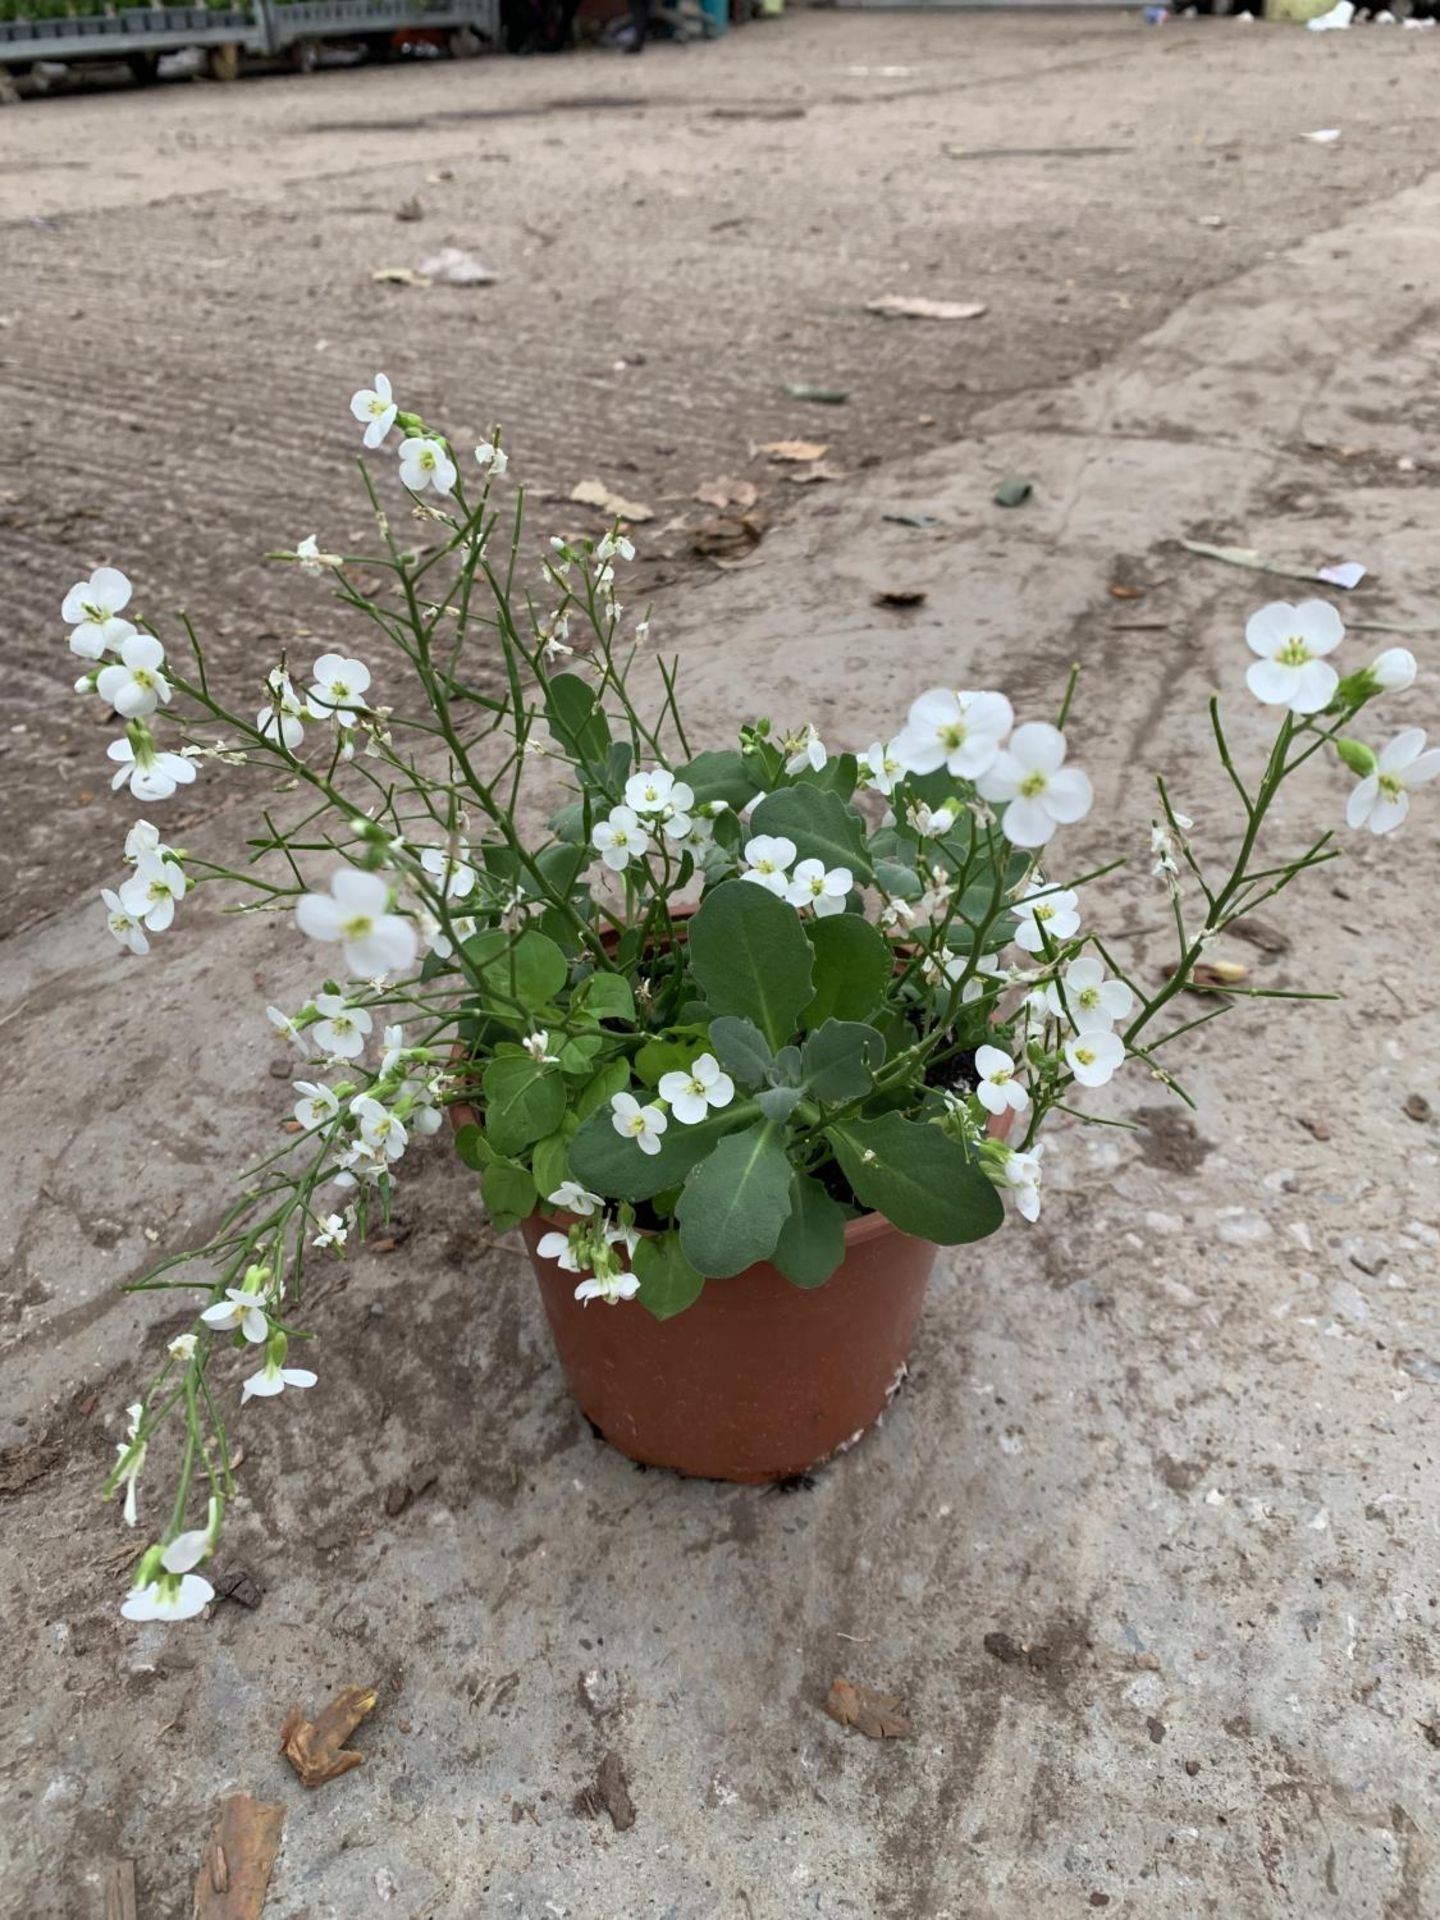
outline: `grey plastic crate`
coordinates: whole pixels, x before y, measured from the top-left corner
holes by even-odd
[[[118,12],[0,23],[0,65],[17,65],[36,60],[73,61],[96,58],[122,60],[130,53],[161,53],[198,45],[209,46],[232,43],[254,53],[267,50],[263,16],[249,8],[213,9],[191,6],[123,10]]]

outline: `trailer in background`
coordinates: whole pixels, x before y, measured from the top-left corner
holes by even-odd
[[[127,66],[139,83],[154,79],[161,56],[194,48],[205,52],[210,76],[219,80],[234,79],[246,58],[284,57],[303,70],[316,64],[321,46],[345,43],[363,48],[371,57],[386,58],[410,39],[463,58],[500,41],[499,0],[294,0],[253,0],[251,5],[224,7],[184,5],[54,14],[0,21],[0,99],[6,74],[19,77],[41,64],[117,64]]]

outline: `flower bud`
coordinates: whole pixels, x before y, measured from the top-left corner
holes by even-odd
[[[1356,739],[1341,737],[1335,741],[1336,749],[1343,763],[1359,777],[1364,778],[1374,773],[1377,766],[1376,756],[1366,744]]]
[[[1383,650],[1369,665],[1366,672],[1379,691],[1396,692],[1408,689],[1416,680],[1417,664],[1414,656],[1407,648],[1396,647]]]

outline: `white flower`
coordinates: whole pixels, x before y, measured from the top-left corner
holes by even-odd
[[[311,1370],[286,1367],[272,1358],[255,1374],[247,1377],[242,1383],[242,1404],[254,1396],[271,1397],[280,1394],[287,1387],[307,1389],[317,1384],[317,1375]]]
[[[338,1097],[328,1085],[307,1081],[299,1081],[292,1084],[302,1097],[294,1105],[294,1117],[306,1131],[322,1125],[339,1113],[340,1105]]]
[[[266,1007],[266,1017],[281,1037],[285,1039],[301,1053],[308,1056],[310,1052],[310,1047],[302,1029],[297,1025],[296,1021],[276,1006],[271,1005]]]
[[[1068,1006],[1070,1020],[1078,1033],[1108,1032],[1118,1021],[1126,1019],[1133,1009],[1134,997],[1129,987],[1118,979],[1106,979],[1101,961],[1089,955],[1075,959],[1066,969],[1063,978],[1064,995],[1063,1004],[1059,987],[1053,980],[1046,989],[1047,1005],[1058,1018]]]
[[[734,1097],[734,1083],[722,1070],[713,1054],[705,1053],[698,1057],[688,1070],[667,1073],[661,1077],[657,1090],[660,1098],[668,1104],[676,1119],[683,1125],[692,1125],[704,1120],[710,1107],[720,1108],[728,1105]]]
[[[127,719],[153,714],[160,704],[169,704],[171,697],[171,688],[161,669],[165,657],[163,645],[151,635],[133,632],[120,644],[120,662],[102,667],[96,679],[96,691],[117,712]]]
[[[475,459],[482,469],[488,468],[494,479],[503,478],[508,469],[508,454],[499,446],[491,442],[484,442],[475,448]]]
[[[1044,1151],[1044,1142],[1036,1144],[1029,1152],[1011,1152],[1002,1167],[1006,1186],[1013,1194],[1017,1211],[1028,1221],[1032,1222],[1039,1218],[1040,1209],[1041,1157]]]
[[[302,570],[309,575],[320,575],[325,570],[319,558],[318,541],[316,535],[312,534],[298,542],[295,552]]]
[[[117,771],[112,779],[112,789],[117,790],[127,785],[137,801],[156,801],[171,797],[178,786],[190,784],[195,780],[196,772],[192,762],[178,754],[156,750],[148,740],[142,741],[139,750],[129,737],[109,743],[106,756],[117,763]]]
[[[386,1108],[380,1101],[369,1095],[362,1095],[351,1101],[350,1112],[359,1122],[362,1140],[373,1156],[390,1161],[399,1159],[406,1150],[408,1139],[406,1127],[396,1114]]]
[[[365,979],[407,969],[414,963],[418,946],[416,932],[408,921],[388,911],[390,889],[382,876],[343,866],[332,875],[329,894],[307,893],[297,901],[295,912],[300,931],[321,942],[340,941],[352,977]]]
[[[534,1031],[525,1037],[521,1043],[526,1053],[537,1063],[555,1063],[559,1057],[548,1051],[550,1040],[549,1031],[544,1029]]]
[[[785,742],[789,752],[785,765],[786,772],[793,775],[808,767],[817,772],[823,770],[827,763],[828,755],[824,744],[812,723],[808,723],[802,733]]]
[[[636,549],[628,537],[612,532],[603,536],[596,546],[596,557],[603,563],[607,563],[617,556],[627,562],[634,561]],[[564,542],[559,545],[564,551]]]
[[[133,1588],[121,1605],[120,1612],[127,1619],[138,1622],[163,1621],[183,1621],[197,1616],[214,1599],[214,1590],[209,1581],[199,1574],[187,1573],[181,1576],[163,1576],[142,1587]]]
[[[320,1223],[320,1230],[311,1242],[316,1248],[343,1247],[348,1239],[349,1223],[345,1214],[330,1213]]]
[[[603,864],[614,872],[621,872],[632,858],[642,858],[650,849],[650,840],[635,811],[628,806],[617,806],[611,810],[607,820],[597,823],[592,832],[592,843],[600,853]]]
[[[1416,681],[1417,665],[1414,654],[1403,648],[1389,648],[1378,654],[1365,671],[1379,691],[1394,692],[1407,690]]]
[[[342,1059],[356,1059],[363,1053],[366,1041],[373,1030],[373,1017],[367,1009],[352,1005],[343,994],[322,993],[316,996],[314,1006],[321,1017],[312,1028],[314,1043],[330,1057]]]
[[[826,917],[843,912],[853,883],[852,871],[841,866],[827,871],[822,860],[811,858],[799,862],[795,867],[784,896],[795,908],[812,908],[817,917]]]
[[[1410,790],[1440,775],[1440,748],[1424,752],[1426,732],[1414,727],[1401,732],[1379,752],[1375,771],[1362,779],[1350,793],[1345,816],[1351,828],[1366,826],[1377,836],[1397,828],[1408,815]]]
[[[1293,714],[1304,715],[1321,711],[1334,698],[1340,676],[1324,657],[1333,651],[1344,638],[1345,628],[1337,611],[1328,603],[1314,598],[1295,605],[1278,601],[1259,610],[1248,619],[1245,638],[1249,647],[1259,658],[1247,669],[1246,682],[1251,692],[1264,704],[1288,707]]]
[[[888,799],[905,770],[902,763],[893,750],[893,742],[889,745],[877,741],[856,757],[861,785],[875,790]]]
[[[673,773],[664,767],[632,774],[626,782],[624,798],[626,806],[638,814],[661,813],[672,807],[681,813],[688,813],[694,804],[693,791],[684,782],[677,782]]]
[[[68,591],[62,604],[62,618],[71,625],[70,648],[77,656],[98,661],[109,651],[117,651],[136,630],[131,622],[117,617],[130,601],[132,588],[128,578],[116,568],[102,567],[95,570],[87,581],[79,582]]]
[[[171,859],[161,858],[152,853],[141,853],[135,873],[120,885],[119,896],[125,911],[152,931],[163,931],[173,923],[176,904],[185,897],[187,881],[182,868]]]
[[[946,805],[934,810],[924,803],[917,803],[908,809],[908,818],[917,833],[923,838],[941,837],[953,827],[956,817],[956,808],[952,805]]]
[[[144,1467],[147,1444],[134,1445],[139,1432],[143,1410],[142,1403],[132,1403],[126,1410],[129,1418],[125,1440],[117,1444],[117,1454],[123,1460],[129,1455],[128,1461],[119,1471],[116,1484],[125,1486],[126,1491],[123,1511],[126,1524],[133,1527],[137,1522],[136,1490],[139,1477]]]
[[[567,1179],[553,1192],[547,1196],[547,1203],[588,1218],[603,1204],[601,1197],[590,1192],[579,1183]]]
[[[632,1272],[620,1271],[601,1277],[592,1276],[581,1281],[575,1289],[574,1297],[586,1305],[593,1299],[599,1299],[611,1305],[633,1298],[639,1292],[640,1282]]]
[[[986,800],[1008,803],[1002,826],[1005,837],[1015,846],[1029,848],[1045,845],[1058,825],[1074,823],[1089,813],[1094,797],[1089,778],[1078,768],[1064,766],[1066,743],[1062,732],[1045,722],[1029,722],[1016,729],[1007,748],[999,751],[990,769],[977,780],[978,790]]]
[[[293,753],[304,740],[303,718],[306,710],[287,673],[278,668],[272,670],[266,679],[274,697],[272,702],[257,712],[256,727],[265,739],[281,741],[286,750]]]
[[[1044,952],[1043,929],[1053,942],[1061,942],[1075,935],[1080,923],[1078,896],[1073,890],[1051,888],[1037,876],[1011,910],[1016,915],[1018,923],[1014,938],[1017,945],[1028,953],[1039,954]]]
[[[421,867],[433,877],[443,881],[443,895],[448,900],[464,898],[473,890],[477,879],[475,868],[469,863],[470,847],[462,839],[453,847],[427,847],[420,852]]]
[[[659,1106],[652,1104],[643,1106],[628,1092],[614,1095],[611,1101],[613,1126],[618,1134],[635,1140],[643,1153],[654,1155],[660,1152],[660,1136],[666,1131],[668,1123],[666,1115]]]
[[[163,1550],[160,1562],[167,1572],[182,1575],[188,1573],[207,1557],[213,1544],[208,1527],[184,1532],[176,1536]]]
[[[149,952],[149,942],[139,922],[126,908],[119,894],[112,889],[101,888],[101,898],[107,910],[109,930],[120,945],[138,957]]]
[[[1125,1056],[1124,1044],[1120,1037],[1107,1029],[1095,1029],[1080,1032],[1064,1045],[1064,1056],[1076,1080],[1083,1085],[1095,1088],[1106,1084],[1123,1063]]]
[[[451,496],[457,477],[457,470],[443,443],[431,437],[411,437],[402,441],[399,451],[401,483],[411,492],[420,493],[429,485],[442,498]]]
[[[224,1298],[203,1310],[200,1317],[207,1325],[217,1330],[232,1330],[238,1328],[247,1342],[260,1345],[268,1338],[269,1326],[260,1295],[244,1288],[228,1287]]]
[[[936,687],[919,696],[910,707],[904,727],[889,749],[907,771],[924,774],[944,766],[954,776],[974,781],[993,766],[1001,744],[1013,725],[1013,710],[1007,698],[996,692],[955,691]]]
[[[1002,977],[1004,972],[998,956],[992,953],[981,954],[975,963],[975,971],[965,983],[961,995],[961,1005],[969,1004],[978,999],[987,991],[989,982]],[[959,975],[951,974],[952,980]]]
[[[124,845],[124,854],[127,861],[136,863],[147,853],[162,858],[171,854],[172,850],[161,842],[159,830],[147,821],[138,820],[132,826],[127,835]]]
[[[393,400],[391,384],[384,372],[376,374],[374,388],[357,390],[351,397],[350,408],[353,418],[366,423],[363,441],[366,448],[375,449],[382,445],[396,417],[397,407]]]
[[[197,1344],[197,1337],[192,1331],[177,1336],[167,1344],[167,1351],[175,1360],[187,1363],[193,1358]]]
[[[1030,1104],[1030,1094],[1015,1077],[1015,1063],[1009,1054],[996,1047],[985,1045],[976,1050],[975,1063],[978,1078],[976,1090],[978,1098],[987,1112],[997,1115],[1011,1108],[1017,1112],[1025,1110]]]
[[[588,1271],[580,1263],[567,1233],[555,1229],[541,1236],[536,1249],[538,1257],[556,1261],[562,1270],[574,1273]]]
[[[954,890],[950,875],[946,868],[937,864],[931,869],[928,885],[914,905],[914,917],[932,921],[939,919],[947,912]]]
[[[360,661],[335,653],[325,653],[314,662],[313,679],[307,704],[310,715],[317,719],[363,711],[368,704],[363,697],[372,682],[369,669]]]
[[[743,852],[747,865],[741,877],[761,885],[778,897],[785,898],[790,882],[789,869],[796,858],[797,850],[795,843],[785,836],[758,835],[747,841]]]
[[[398,1071],[407,1052],[403,1024],[388,1024],[383,1031],[383,1050],[380,1070],[382,1077],[392,1075]]]

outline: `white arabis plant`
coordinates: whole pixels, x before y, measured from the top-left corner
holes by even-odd
[[[1354,777],[1334,822],[1393,833],[1440,762],[1417,727],[1374,747],[1359,738],[1360,715],[1415,681],[1414,656],[1394,647],[1341,675],[1342,622],[1324,601],[1262,608],[1247,626],[1250,690],[1272,711],[1262,754],[1236,756],[1215,697],[1208,726],[1237,807],[1198,834],[1160,777],[1108,931],[1099,881],[1127,860],[1065,861],[1063,830],[1084,820],[1087,851],[1100,837],[1090,779],[1069,759],[1076,674],[1052,711],[1018,716],[1002,691],[922,689],[903,715],[863,715],[864,752],[828,747],[812,721],[748,720],[726,741],[691,740],[672,662],[640,651],[649,620],[622,619],[619,573],[635,550],[622,522],[596,540],[551,538],[538,569],[520,563],[521,498],[491,503],[507,464],[497,431],[464,460],[378,376],[350,401],[374,460],[375,551],[349,558],[306,539],[276,559],[300,592],[331,594],[350,626],[310,669],[272,653],[225,681],[187,622],[166,641],[134,607],[129,578],[103,567],[64,596],[69,651],[88,663],[79,687],[113,706],[112,783],[146,808],[239,765],[261,791],[244,867],[219,865],[214,846],[169,846],[152,819],[119,818],[125,858],[95,937],[117,968],[184,934],[198,890],[297,930],[312,972],[290,1011],[272,1006],[255,1030],[294,1051],[275,1110],[281,1131],[211,1235],[132,1284],[187,1306],[184,1321],[156,1330],[156,1363],[108,1475],[134,1523],[141,1473],[174,1472],[165,1528],[139,1556],[123,1613],[136,1622],[190,1619],[214,1597],[204,1577],[235,1478],[226,1425],[239,1406],[315,1386],[316,1373],[292,1362],[314,1265],[349,1256],[389,1219],[404,1162],[449,1116],[494,1228],[529,1222],[554,1313],[618,1306],[606,1334],[672,1316],[762,1264],[808,1291],[835,1273],[852,1223],[870,1214],[923,1241],[959,1246],[1039,1214],[1044,1130],[1056,1114],[1094,1120],[1141,1075],[1186,1099],[1171,1049],[1210,1017],[1259,1002],[1321,996],[1237,985],[1195,1018],[1177,1000],[1227,927],[1339,853],[1329,824],[1296,845],[1274,807],[1293,775],[1325,753]],[[1158,912],[1176,947],[1164,968],[1133,930]],[[1237,633],[1225,679],[1237,683],[1247,655]],[[945,678],[984,677],[957,657]]]

